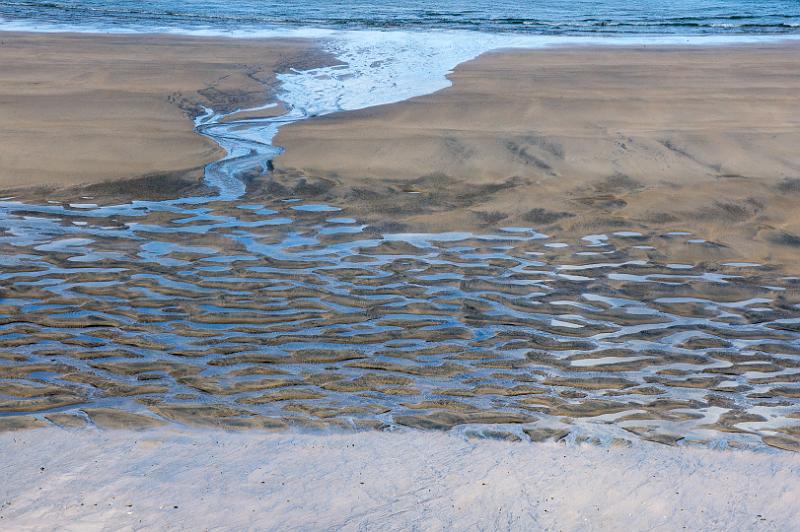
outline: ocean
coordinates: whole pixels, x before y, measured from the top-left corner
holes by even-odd
[[[7,0],[0,2],[0,28],[15,29],[71,28],[110,31],[178,31],[251,32],[288,28],[458,30],[539,35],[627,35],[631,34],[682,35],[758,34],[767,35],[800,33],[800,3],[796,0],[579,0],[567,2],[562,0],[512,1],[467,0],[425,1],[420,0],[360,1],[315,0],[284,2],[260,0],[159,0],[144,2],[137,0],[104,1],[100,0],[59,1]]]

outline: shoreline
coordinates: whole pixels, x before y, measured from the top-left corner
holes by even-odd
[[[655,45],[659,46],[685,43],[689,46],[704,42],[714,46],[732,43],[795,42],[800,41],[800,33],[774,33],[768,34],[750,33],[686,34],[648,33],[547,34],[503,32],[495,32],[483,30],[422,28],[400,29],[349,28],[345,29],[320,26],[292,26],[265,28],[227,29],[163,27],[146,28],[141,26],[119,27],[81,27],[65,25],[33,25],[15,24],[5,21],[0,23],[0,34],[32,34],[108,36],[131,36],[135,35],[243,40],[306,39],[322,40],[343,35],[406,34],[413,35],[437,33],[449,36],[481,36],[486,37],[499,36],[511,41],[531,43],[527,47],[544,46],[556,41],[566,41],[570,47],[586,43],[591,45],[598,41],[618,43],[622,46],[633,45]]]
[[[287,149],[275,159],[273,179],[290,184],[301,177],[325,183],[331,197],[350,203],[365,221],[379,225],[386,213],[408,231],[490,230],[498,226],[526,227],[568,238],[625,231],[653,234],[687,231],[711,245],[667,250],[675,262],[708,262],[745,261],[795,270],[793,257],[800,224],[791,197],[800,173],[800,162],[790,147],[798,143],[800,81],[795,75],[800,44],[722,47],[588,47],[493,51],[458,66],[450,76],[451,87],[398,103],[320,117],[281,129],[275,142]],[[370,200],[355,203],[348,198],[369,193]]]
[[[187,528],[240,527],[349,527],[488,528],[496,529],[539,528],[586,529],[627,527],[643,530],[669,522],[674,527],[729,529],[745,526],[790,529],[800,517],[794,501],[800,496],[800,455],[667,447],[644,443],[625,449],[549,443],[528,444],[486,440],[478,442],[435,432],[324,434],[199,431],[156,429],[141,432],[44,430],[0,434],[4,450],[0,470],[15,471],[0,488],[2,521],[7,526],[46,528],[62,525],[93,527],[110,523],[122,528],[178,526]]]
[[[201,182],[203,168],[210,162],[219,161],[225,152],[216,143],[192,132],[194,137],[207,146],[205,154],[199,157],[201,163],[177,168],[151,168],[146,171],[137,170],[123,175],[94,178],[64,188],[47,181],[31,183],[29,179],[24,184],[4,181],[0,175],[0,192],[33,199],[47,192],[66,199],[88,194],[113,201],[123,187],[117,186],[120,182],[147,183],[145,199],[164,199],[210,192]],[[305,49],[307,59],[292,63],[291,68],[320,67],[324,56],[328,62],[334,57],[319,46],[324,42],[347,34],[404,33],[400,32],[376,32],[368,30],[329,30],[322,28],[302,28],[251,35],[205,32],[159,32],[32,30],[0,29],[0,37],[38,37],[67,39],[134,40],[149,37],[178,43],[195,41],[206,44],[225,43],[231,44],[242,43],[267,46],[292,44]],[[513,43],[513,36],[508,35],[511,44],[492,47],[478,56],[458,63],[456,69],[485,55],[591,50],[604,48],[623,51],[627,49],[652,46],[662,50],[682,50],[708,47],[721,50],[763,48],[777,48],[796,45],[800,36],[772,35],[671,36],[591,37],[558,36],[545,38],[537,45],[535,36],[530,47]],[[228,112],[235,110],[237,101],[240,109],[267,103],[277,104],[277,110],[264,113],[254,112],[251,117],[272,116],[285,110],[284,103],[276,97],[273,87],[278,83],[274,76],[287,66],[275,65],[268,79],[258,79],[265,90],[262,99],[241,100],[240,90],[234,86],[217,92],[218,100],[210,100],[207,94],[179,102],[171,102],[189,114],[186,105],[195,106],[203,99],[216,111]],[[452,75],[447,73],[447,85],[423,95],[410,98],[430,96],[452,86]],[[397,102],[367,106],[367,110],[405,103],[407,99]],[[643,44],[652,39],[654,43],[687,39],[691,43],[655,44]],[[155,189],[158,179],[164,180],[167,190],[161,193]],[[343,110],[333,114],[338,117],[354,111]],[[407,34],[423,34],[423,31],[411,31]],[[454,35],[474,32],[454,31]],[[191,161],[198,162],[198,156],[194,154]],[[562,39],[566,44],[551,44]],[[250,118],[245,112],[240,118]],[[133,195],[124,199],[138,199]],[[86,174],[86,169],[75,171]],[[114,161],[106,166],[116,166]]]

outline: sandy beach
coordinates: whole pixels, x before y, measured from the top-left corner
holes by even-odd
[[[55,429],[0,434],[0,469],[8,478],[0,487],[0,526],[33,531],[64,527],[83,530],[160,528],[181,529],[244,529],[280,530],[321,529],[520,530],[524,529],[595,530],[630,529],[789,530],[800,518],[795,502],[800,495],[800,456],[673,448],[649,444],[610,449],[552,444],[524,444],[483,440],[475,441],[437,433],[279,434],[159,430],[139,432],[71,432]]]
[[[575,237],[615,231],[690,232],[714,245],[713,251],[699,246],[664,249],[675,261],[745,261],[772,265],[796,272],[794,257],[800,237],[800,220],[794,207],[800,187],[800,163],[795,155],[800,118],[797,44],[712,47],[594,47],[489,53],[459,66],[450,77],[453,87],[400,103],[322,117],[282,128],[275,142],[287,150],[274,161],[276,171],[259,185],[316,181],[322,198],[346,203],[365,221],[418,231],[484,230],[500,226],[525,226]],[[148,197],[174,197],[183,186],[198,186],[203,166],[223,154],[218,146],[193,132],[191,118],[203,104],[224,111],[266,103],[277,69],[327,63],[310,40],[247,40],[151,36],[46,35],[5,33],[0,57],[7,66],[0,77],[2,140],[0,144],[0,189],[43,187],[52,189],[140,178],[136,186],[93,187],[89,192],[113,197],[134,187]],[[259,116],[281,111],[279,107],[255,115]]]
[[[539,441],[571,438],[605,444],[639,438],[663,443],[798,450],[796,311],[800,298],[794,257],[798,160],[792,151],[798,136],[797,48],[789,45],[668,48],[580,48],[490,53],[457,68],[449,89],[401,103],[305,120],[279,129],[277,143],[285,148],[272,173],[250,144],[228,161],[243,198],[197,197],[182,203],[126,204],[123,199],[154,192],[171,197],[181,194],[167,178],[125,179],[133,174],[180,172],[222,155],[191,127],[198,104],[232,111],[268,101],[275,68],[313,67],[323,58],[312,41],[207,40],[198,38],[8,34],[2,53],[18,58],[0,82],[11,103],[2,112],[20,115],[1,153],[47,148],[50,134],[77,147],[24,161],[50,169],[25,183],[61,187],[60,195],[35,187],[13,189],[21,197],[4,204],[0,358],[2,428],[89,424],[110,428],[172,423],[223,428],[410,428],[471,431]],[[49,102],[92,102],[90,107],[112,107],[125,121],[80,113],[65,121],[45,111]],[[247,111],[220,117],[223,140],[264,125]],[[59,159],[103,152],[80,172],[67,174]],[[86,200],[76,174],[103,180]],[[107,143],[122,143],[130,152],[109,151]],[[92,174],[92,168],[115,168],[114,174]],[[20,88],[40,78],[31,94]],[[74,138],[72,130],[95,132]]]
[[[341,197],[371,221],[379,223],[389,217],[416,230],[441,231],[517,226],[576,236],[620,230],[647,232],[689,231],[718,244],[717,257],[783,265],[795,271],[800,219],[796,206],[800,184],[800,159],[795,151],[800,142],[800,49],[796,44],[710,47],[604,47],[492,52],[459,66],[450,77],[453,87],[394,105],[326,116],[281,129],[276,142],[287,150],[274,161],[278,175],[316,177],[328,183],[329,194]],[[710,260],[702,248],[669,251],[675,260]]]
[[[338,113],[343,104],[392,97],[385,85],[400,87],[391,60],[346,64],[320,41],[159,36],[2,33],[0,37],[0,442],[0,526],[16,529],[365,529],[630,529],[787,530],[797,522],[800,491],[800,277],[800,210],[800,47],[793,45],[572,47],[535,50],[496,50],[459,65],[449,76],[451,88],[397,103]],[[391,38],[368,50],[360,34],[341,46],[357,55],[392,49]],[[303,110],[276,102],[277,72],[297,76],[281,86]],[[210,113],[193,122],[204,105],[225,114]]]
[[[112,35],[1,33],[0,38],[0,123],[0,189],[30,187],[60,188],[134,178],[150,177],[126,188],[139,190],[140,197],[174,195],[181,182],[197,185],[204,165],[221,157],[222,151],[215,143],[193,132],[192,118],[204,105],[222,112],[267,103],[274,81],[274,73],[290,65],[312,65],[316,46],[308,40],[240,40],[217,38],[174,37],[163,35]]]

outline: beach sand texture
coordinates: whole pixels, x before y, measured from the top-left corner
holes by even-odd
[[[798,279],[785,274],[796,267],[791,229],[797,181],[789,176],[796,161],[787,145],[793,116],[795,47],[661,49],[579,49],[489,54],[456,71],[454,88],[404,103],[291,125],[279,139],[287,148],[275,173],[244,177],[249,189],[239,201],[195,197],[199,203],[124,204],[117,196],[145,191],[125,180],[103,185],[107,193],[91,199],[64,198],[28,189],[2,205],[4,216],[0,354],[1,428],[89,422],[108,427],[154,423],[136,414],[156,415],[159,422],[221,427],[410,428],[488,432],[512,439],[652,440],[665,443],[798,449],[797,327]],[[766,169],[760,177],[725,177],[683,153],[689,129],[721,146],[731,130],[757,137]],[[257,81],[251,90],[224,97],[209,88],[221,106],[261,103],[267,90]],[[360,177],[355,173],[384,158],[398,173]],[[154,95],[153,100],[173,107],[184,135],[192,135],[179,98],[170,103]],[[614,118],[627,139],[614,152],[607,122]],[[297,151],[307,157],[309,169],[287,170]],[[240,41],[175,41],[226,48]],[[754,236],[739,247],[716,238]],[[491,163],[472,177],[469,164]],[[456,234],[414,234],[455,228]],[[256,54],[262,44],[249,42],[244,48]],[[80,38],[98,47],[105,37]],[[31,77],[40,69],[19,67]]]
[[[800,48],[795,44],[712,47],[594,47],[489,53],[459,66],[451,76],[453,87],[397,104],[316,118],[281,129],[276,142],[287,150],[274,161],[279,176],[317,176],[373,223],[389,218],[421,230],[477,229],[501,225],[534,227],[547,232],[581,235],[618,230],[690,231],[730,249],[731,254],[755,262],[795,264],[800,240],[800,211],[796,208],[800,192]],[[699,259],[687,250],[686,260]]]
[[[204,104],[225,111],[263,103],[270,96],[274,69],[325,62],[311,41],[258,41],[165,37],[5,34],[0,47],[0,188],[15,198],[0,200],[0,473],[0,529],[188,528],[649,529],[789,529],[799,520],[800,468],[800,451],[798,277],[800,173],[799,48],[790,46],[702,48],[583,48],[489,53],[456,69],[450,89],[398,104],[313,119],[281,129],[275,172],[244,165],[245,195],[147,203],[125,199],[183,195],[222,150],[192,131],[191,116]]]
[[[791,530],[800,518],[796,502],[800,494],[800,456],[669,448],[648,443],[629,448],[602,449],[594,447],[465,440],[451,435],[430,433],[308,435],[158,430],[139,432],[69,432],[55,428],[1,435],[0,471],[14,470],[0,486],[0,526],[34,530],[66,527],[79,530],[162,528],[292,530],[296,529],[539,530],[649,530],[661,527],[680,530]]]
[[[309,41],[212,39],[158,35],[107,35],[2,33],[0,42],[0,190],[23,186],[64,187],[151,175],[162,184],[150,182],[147,190],[135,187],[143,195],[162,195],[170,192],[169,178],[182,178],[197,183],[205,164],[221,157],[222,150],[212,141],[194,133],[191,117],[204,105],[223,111],[263,104],[274,81],[274,72],[288,65],[304,65],[304,55],[316,48]]]

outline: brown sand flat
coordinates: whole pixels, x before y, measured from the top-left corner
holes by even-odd
[[[212,142],[194,133],[191,118],[200,104],[227,109],[264,104],[274,71],[289,63],[297,65],[309,60],[314,44],[297,40],[240,40],[143,35],[130,36],[2,33],[0,40],[0,189],[34,185],[58,187],[159,174],[197,178],[204,164],[221,156],[221,150]]]
[[[795,262],[800,244],[800,68],[800,49],[795,45],[668,48],[581,48],[490,53],[458,67],[451,76],[453,87],[402,103],[315,119],[282,129],[276,142],[287,149],[274,165],[287,181],[302,173],[328,181],[329,188],[376,222],[388,218],[430,231],[510,225],[533,226],[554,234],[587,234],[612,231],[689,231],[718,245],[730,257],[785,264]]]

